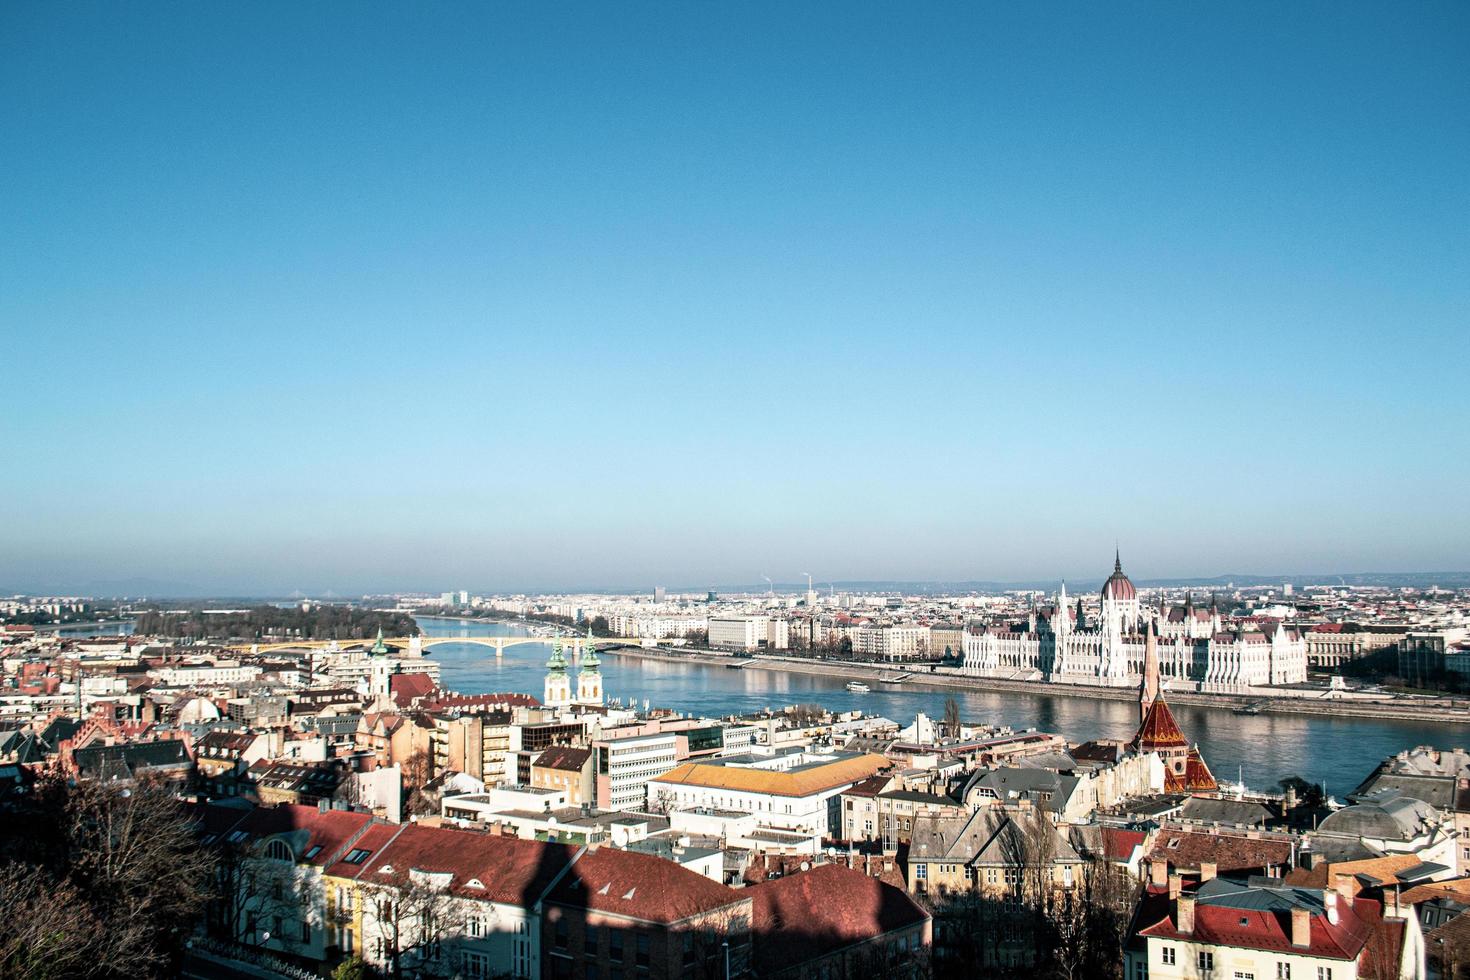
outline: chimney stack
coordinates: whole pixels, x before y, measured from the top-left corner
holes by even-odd
[[[1334,875],[1333,888],[1343,904],[1350,908],[1353,906],[1356,892],[1355,881],[1352,875],[1338,873]]]
[[[1176,903],[1177,917],[1177,928],[1180,933],[1188,935],[1193,933],[1195,916],[1195,897],[1191,895],[1179,895]]]
[[[1217,871],[1217,864],[1214,862],[1201,862],[1200,869],[1200,881],[1202,884],[1211,880],[1216,877]]]
[[[1168,895],[1170,899],[1178,899],[1182,891],[1182,880],[1180,875],[1176,874],[1170,874],[1167,879]]]
[[[1306,909],[1294,907],[1291,911],[1291,942],[1294,947],[1305,947],[1310,946],[1310,929],[1311,913]]]
[[[1157,888],[1162,889],[1166,887],[1168,883],[1168,869],[1167,862],[1161,859],[1157,859],[1150,862],[1150,884]]]

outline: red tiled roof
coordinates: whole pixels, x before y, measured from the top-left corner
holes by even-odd
[[[1171,770],[1165,769],[1165,791],[1171,793],[1194,792],[1211,792],[1218,789],[1217,782],[1197,749],[1191,747],[1186,758],[1185,772],[1182,776],[1176,774]]]
[[[510,692],[512,693],[493,693],[477,695],[447,695],[426,702],[418,706],[423,710],[432,712],[446,708],[468,708],[486,706],[494,706],[498,707],[511,706],[540,707],[540,701],[529,694]]]
[[[1350,906],[1345,902],[1338,902],[1338,922],[1332,924],[1325,914],[1312,915],[1310,925],[1308,946],[1294,946],[1291,937],[1290,915],[1275,912],[1204,904],[1196,906],[1194,929],[1189,935],[1178,931],[1173,913],[1138,931],[1140,935],[1159,938],[1176,939],[1217,946],[1263,950],[1334,959],[1355,960],[1374,936],[1377,923],[1381,918],[1381,905],[1375,901],[1359,898]]]
[[[755,932],[755,957],[758,974],[764,975],[827,955],[833,951],[909,927],[920,926],[931,917],[902,888],[842,865],[824,864],[803,872],[765,881],[747,889],[753,901],[753,928]]]
[[[537,767],[572,772],[581,772],[591,755],[591,749],[568,746],[553,746],[544,750],[535,760],[533,765]]]
[[[413,871],[452,874],[448,889],[455,894],[509,904],[530,904],[539,899],[551,882],[571,861],[577,850],[566,845],[530,841],[473,831],[409,824],[380,851],[367,859],[356,879],[366,884],[390,882]],[[469,884],[477,880],[483,888]]]
[[[546,900],[560,905],[667,924],[748,900],[743,894],[670,861],[647,854],[601,847],[585,853],[558,883]]]
[[[1174,718],[1163,697],[1159,696],[1151,704],[1133,740],[1133,745],[1141,752],[1156,751],[1161,748],[1186,746],[1188,743]]]
[[[429,674],[413,673],[409,674],[394,674],[389,678],[390,692],[393,701],[401,708],[409,707],[416,699],[430,695],[436,688],[433,678]]]
[[[345,848],[336,856],[340,859],[325,869],[324,873],[332,876],[349,879],[358,877],[364,869],[372,864],[372,857],[385,846],[403,829],[403,825],[395,824],[375,823],[353,842],[351,848]],[[362,862],[349,863],[345,859],[348,855],[359,849],[367,852],[367,856]]]
[[[1109,861],[1126,861],[1130,859],[1135,849],[1144,843],[1147,836],[1146,832],[1103,826],[1102,831],[1105,855]]]
[[[1254,837],[1231,834],[1197,833],[1166,825],[1159,830],[1147,853],[1149,860],[1166,862],[1175,869],[1198,870],[1202,863],[1214,863],[1219,874],[1281,868],[1291,863],[1293,851],[1291,839]]]
[[[346,843],[373,821],[370,814],[341,810],[322,811],[311,805],[281,804],[270,807],[260,807],[253,810],[239,826],[239,830],[248,832],[255,843],[272,836],[304,831],[309,835],[305,843],[296,849],[298,860],[324,867]],[[322,849],[308,859],[303,856],[317,845]]]

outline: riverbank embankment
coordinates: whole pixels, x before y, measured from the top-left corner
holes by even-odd
[[[846,677],[887,688],[986,691],[1136,702],[1139,693],[1132,687],[1114,688],[973,676],[956,673],[931,673],[925,668],[909,671],[901,664],[876,664],[752,655],[735,655],[693,650],[667,651],[636,646],[608,647],[602,653],[674,663],[696,663],[714,667],[770,670],[792,673]],[[1227,710],[1246,709],[1259,714],[1293,714],[1382,720],[1431,721],[1470,725],[1470,705],[1427,704],[1413,699],[1372,701],[1293,697],[1263,698],[1257,695],[1235,695],[1219,693],[1168,692],[1170,703]],[[883,680],[902,675],[902,681]]]

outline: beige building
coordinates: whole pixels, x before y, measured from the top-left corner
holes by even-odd
[[[1043,812],[1026,804],[1015,809],[998,806],[984,807],[966,816],[920,816],[912,831],[906,880],[911,893],[940,894],[976,893],[988,898],[1029,899],[1053,889],[1069,889],[1079,882],[1083,861],[1064,834]]]
[[[530,785],[537,788],[558,790],[566,793],[566,804],[573,806],[595,803],[594,754],[591,748],[567,746],[554,746],[543,751],[532,764]]]
[[[1333,889],[1295,887],[1273,879],[1241,880],[1210,878],[1189,892],[1174,875],[1164,891],[1152,890],[1143,897],[1135,920],[1137,931],[1125,954],[1125,980],[1199,980],[1203,978],[1272,980],[1421,980],[1425,975],[1425,953],[1422,931],[1410,908],[1401,912],[1391,891],[1381,901],[1363,897],[1351,876],[1341,876]]]

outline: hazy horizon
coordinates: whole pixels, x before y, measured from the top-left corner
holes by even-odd
[[[0,158],[0,330],[6,339],[0,514],[0,585],[156,581],[214,594],[535,588],[592,583],[819,581],[1085,581],[1107,575],[1116,543],[1139,581],[1234,574],[1340,574],[1470,568],[1470,409],[1462,379],[1470,327],[1470,4],[1433,2],[1408,7],[1347,3],[1083,6],[687,5],[425,8],[378,5],[7,4],[0,8],[0,91],[8,96]]]

